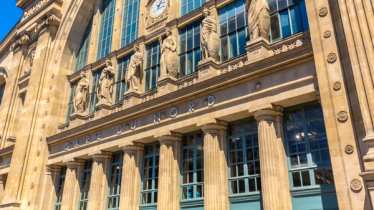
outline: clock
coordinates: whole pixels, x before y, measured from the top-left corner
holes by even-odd
[[[155,0],[151,6],[150,11],[150,16],[153,18],[159,17],[166,9],[168,5],[168,0]]]

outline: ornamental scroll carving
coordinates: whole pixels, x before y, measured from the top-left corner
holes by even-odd
[[[162,41],[161,48],[160,68],[160,72],[161,78],[169,77],[176,78],[178,73],[179,56],[177,54],[177,44],[175,40],[176,40],[172,32],[168,29],[166,33],[166,38]]]
[[[114,69],[110,60],[106,60],[105,63],[105,67],[102,71],[99,80],[97,91],[98,101],[98,105],[103,105],[101,104],[110,105],[112,104],[112,99],[114,80]]]
[[[136,92],[139,90],[142,73],[143,55],[143,53],[138,45],[136,45],[135,48],[135,52],[132,56],[129,63],[128,68],[126,72],[126,76],[125,79],[128,86],[128,92]]]
[[[201,31],[201,41],[202,59],[204,60],[210,58],[216,61],[220,60],[219,59],[219,53],[220,41],[219,36],[217,32],[217,22],[216,18],[209,9],[204,9],[204,18],[202,22]]]
[[[89,81],[85,72],[82,72],[80,75],[80,79],[77,85],[74,96],[74,100],[73,102],[75,113],[81,114],[85,112],[87,108],[88,101]]]
[[[248,13],[248,24],[250,36],[251,40],[256,40],[260,38],[267,40],[269,39],[270,23],[270,11],[269,6],[267,0],[252,0],[249,2]]]

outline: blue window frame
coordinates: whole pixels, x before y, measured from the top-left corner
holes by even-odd
[[[0,85],[0,105],[1,105],[5,90],[5,83],[1,84]]]
[[[122,40],[121,44],[123,48],[124,47],[128,45],[136,39],[138,35],[138,24],[139,12],[140,0],[124,0],[123,11],[123,17],[122,36]]]
[[[117,153],[113,155],[111,164],[110,169],[109,179],[108,181],[109,185],[108,196],[108,202],[107,209],[110,210],[119,210],[120,199],[121,185],[122,170],[123,158],[123,154],[121,153]]]
[[[230,125],[229,142],[229,173],[230,195],[236,195],[251,194],[260,193],[261,189],[260,168],[258,137],[257,124],[255,120],[244,122],[236,124]]]
[[[245,0],[237,0],[232,3],[226,6],[218,11],[219,15],[220,27],[221,51],[221,60],[225,61],[231,58],[239,56],[246,53],[246,49],[245,49],[247,38],[247,22],[245,4]]]
[[[93,78],[91,91],[90,96],[90,110],[89,108],[90,113],[92,113],[96,111],[96,106],[98,102],[97,93],[96,89],[97,90],[99,83],[99,81],[102,70],[97,70],[93,72]]]
[[[188,14],[188,13],[197,9],[201,7],[205,2],[205,0],[181,0],[181,16]]]
[[[83,68],[87,63],[88,47],[89,49],[90,36],[92,28],[92,19],[91,19],[84,33],[81,44],[76,54],[76,60],[75,71],[77,71]]]
[[[196,71],[196,67],[201,59],[200,36],[200,22],[195,22],[180,30],[180,71],[182,75],[188,75]]]
[[[124,93],[127,91],[127,83],[126,85],[125,77],[129,62],[130,62],[131,55],[127,55],[119,60],[118,63],[118,73],[116,83],[116,103],[122,102],[123,100]]]
[[[153,144],[151,145],[146,145],[144,149],[144,154],[142,180],[142,201],[141,199],[142,206],[153,205],[157,204],[158,178],[159,156],[159,144]]]
[[[203,198],[204,186],[203,156],[203,146],[202,133],[197,133],[184,136],[182,144],[182,187],[181,185],[182,191],[182,201],[195,200]]]
[[[301,108],[297,108],[286,111],[284,119],[284,126],[289,169],[290,183],[294,198],[294,203],[297,203],[298,196],[301,192],[305,193],[314,189],[319,189],[317,194],[320,200],[328,201],[328,204],[321,203],[318,209],[338,209],[335,195],[334,182],[326,133],[324,125],[322,109],[319,104],[315,104],[311,105],[307,105]],[[294,207],[294,209],[305,209],[301,207]]]
[[[97,54],[98,59],[100,59],[106,56],[111,52],[112,42],[113,27],[115,10],[115,0],[103,0],[103,4],[101,10],[101,28],[99,37],[98,50],[98,56]]]
[[[154,89],[157,87],[157,82],[159,74],[160,68],[160,45],[158,41],[157,41],[147,46],[147,50],[145,74],[145,89],[146,91]]]
[[[305,0],[268,0],[270,9],[271,30],[270,37],[273,42],[281,39],[286,38],[296,33],[302,32],[308,30],[308,23],[307,14],[305,6]]]
[[[66,173],[66,167],[63,167],[61,170],[56,183],[56,198],[57,198],[54,206],[54,210],[61,210],[61,208],[63,192],[64,185]]]
[[[87,161],[84,166],[80,181],[80,197],[78,210],[87,210],[89,189],[90,187],[90,183],[92,167],[92,161]]]

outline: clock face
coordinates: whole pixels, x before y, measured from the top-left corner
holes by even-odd
[[[150,11],[150,13],[151,17],[155,17],[154,18],[159,16],[166,10],[167,6],[167,1],[169,0],[155,0],[152,5]]]

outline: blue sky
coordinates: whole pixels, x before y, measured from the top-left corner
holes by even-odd
[[[1,1],[0,12],[0,43],[3,39],[12,28],[18,21],[20,18],[22,14],[22,10],[16,7],[16,0],[3,0]]]

